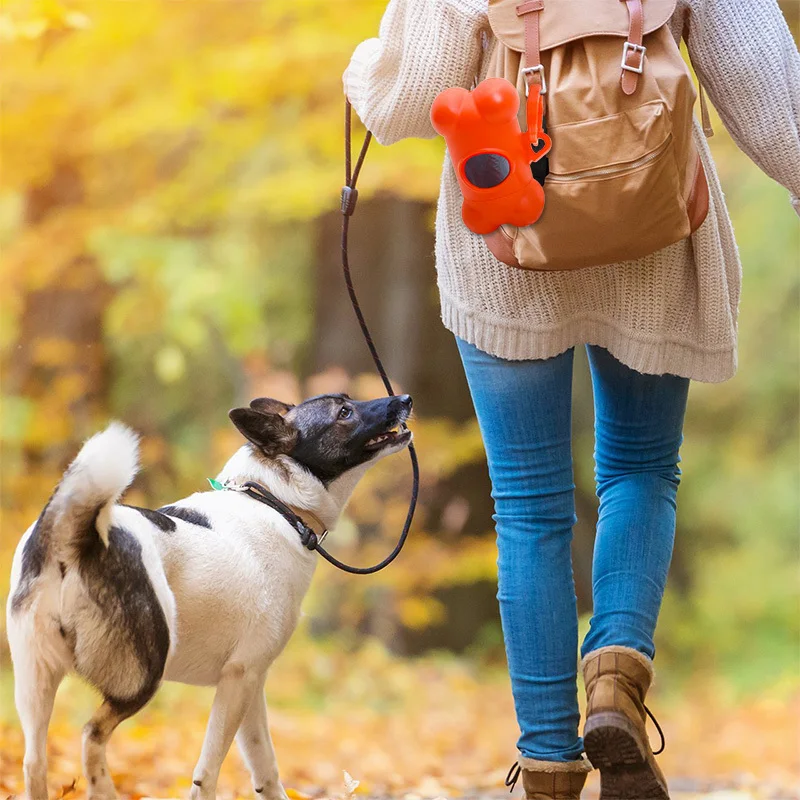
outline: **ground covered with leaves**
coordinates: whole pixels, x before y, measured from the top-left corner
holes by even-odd
[[[411,661],[393,657],[377,644],[369,644],[352,653],[340,644],[311,642],[301,630],[274,668],[267,684],[271,728],[285,785],[291,797],[333,797],[461,798],[506,796],[501,784],[514,757],[515,727],[508,681],[502,669],[481,667],[465,659],[431,656]],[[777,685],[758,697],[734,697],[725,686],[704,680],[702,685],[685,687],[680,693],[655,692],[651,703],[667,735],[667,750],[660,758],[678,798],[707,797],[731,800],[800,798],[798,740],[800,693],[796,687]],[[121,726],[109,746],[109,762],[120,795],[127,798],[188,796],[192,770],[200,749],[213,691],[178,685],[165,685],[147,709]],[[85,797],[85,787],[80,768],[80,729],[98,702],[92,691],[73,678],[62,685],[50,731],[49,746],[51,796]],[[23,739],[13,709],[13,682],[8,669],[1,680],[0,790],[8,795],[22,794]],[[224,765],[218,789],[221,798],[252,797],[248,774],[234,746]],[[587,787],[587,797],[596,797],[598,779],[593,774]]]

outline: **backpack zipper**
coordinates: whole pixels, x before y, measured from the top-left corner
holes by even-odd
[[[671,132],[661,145],[653,151],[631,162],[606,168],[601,168],[563,175],[554,174],[551,172],[545,182],[569,182],[591,178],[611,175],[628,171],[647,164],[656,159],[664,152],[672,141],[673,136]]]

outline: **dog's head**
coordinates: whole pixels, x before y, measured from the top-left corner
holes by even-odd
[[[413,435],[404,425],[411,413],[412,399],[408,394],[367,401],[356,401],[343,394],[315,396],[295,406],[268,398],[259,398],[252,401],[249,408],[235,408],[228,413],[231,421],[264,458],[271,459],[286,455],[303,466],[327,486],[351,469],[399,451],[408,445]]]

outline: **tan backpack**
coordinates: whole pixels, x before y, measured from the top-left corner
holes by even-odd
[[[552,138],[543,214],[535,224],[519,228],[505,224],[485,237],[489,249],[502,263],[526,269],[560,270],[607,264],[640,258],[688,236],[704,221],[708,208],[708,190],[704,171],[692,138],[692,109],[697,95],[690,72],[667,25],[677,0],[505,0],[489,0],[489,22],[498,41],[490,56],[487,77],[507,78],[525,96],[528,83],[540,81],[546,104],[546,128]],[[525,103],[521,103],[520,124],[525,129]]]

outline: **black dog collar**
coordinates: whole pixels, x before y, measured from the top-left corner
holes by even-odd
[[[310,512],[306,512],[320,523],[321,531],[318,535],[290,506],[279,499],[262,485],[254,481],[247,481],[240,485],[222,484],[215,480],[208,480],[214,490],[228,490],[240,492],[263,504],[268,506],[282,515],[297,532],[304,547],[311,551],[315,551],[328,534],[328,530],[317,517]]]

